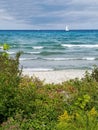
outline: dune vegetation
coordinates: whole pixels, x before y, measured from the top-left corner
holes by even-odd
[[[0,130],[98,130],[98,69],[97,65],[92,71],[92,73],[85,72],[85,74],[84,78],[71,80],[64,82],[61,84],[44,84],[44,82],[39,80],[38,78],[34,77],[23,76],[22,74],[22,70],[19,70],[19,59],[20,53],[17,53],[15,58],[11,58],[5,51],[3,52],[0,55]],[[9,48],[5,43],[4,47],[4,51]]]

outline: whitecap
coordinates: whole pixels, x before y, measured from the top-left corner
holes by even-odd
[[[7,53],[11,55],[11,54],[15,54],[15,52],[11,52],[7,51]]]
[[[40,54],[42,52],[25,52],[28,54]]]
[[[96,59],[95,57],[85,57],[81,58],[84,60],[88,60],[92,61]]]
[[[42,58],[45,60],[57,61],[61,61],[70,60],[78,60],[75,58]]]
[[[74,44],[76,45],[70,44],[61,44],[61,46],[66,47],[70,47],[68,48],[74,47],[78,47],[91,48],[98,48],[98,44],[90,45],[92,44],[79,44],[81,45]]]
[[[45,47],[41,46],[34,46],[31,48],[36,49],[43,49]]]
[[[38,59],[36,58],[21,58],[18,60],[22,61],[33,60]]]

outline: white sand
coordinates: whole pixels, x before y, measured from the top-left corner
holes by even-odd
[[[78,78],[82,78],[84,76],[85,72],[85,70],[76,70],[72,69],[74,70],[69,70],[55,71],[37,71],[39,72],[35,71],[33,71],[26,69],[28,70],[24,69],[26,70],[23,70],[23,75],[34,76],[38,77],[40,80],[45,80],[45,83],[63,83],[61,82],[66,81],[70,79]]]

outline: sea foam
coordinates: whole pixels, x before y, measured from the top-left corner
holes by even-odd
[[[3,49],[3,46],[0,46],[0,49]]]
[[[11,55],[17,53],[12,51],[11,53],[11,51],[7,51],[7,53]]]
[[[45,47],[41,46],[34,46],[31,48],[36,49],[43,49]]]
[[[70,58],[72,57],[68,58],[43,58],[44,60],[55,61],[63,61],[76,60],[86,60],[90,61],[97,60],[97,58],[93,57],[82,57],[78,58],[80,57],[76,58]]]
[[[89,60],[92,61],[97,59],[94,57],[84,57],[81,59],[85,60]]]
[[[79,45],[75,44],[76,45],[70,44],[61,44],[61,46],[66,47],[70,47],[68,48],[74,47],[87,48],[98,48],[98,44],[90,45],[92,44],[84,44],[86,45],[82,44]]]
[[[37,72],[43,71],[41,72],[46,71],[53,71],[53,69],[51,68],[26,68],[25,70],[25,68],[23,70],[28,72],[32,72],[39,71]]]
[[[21,58],[18,60],[23,61],[32,60],[36,60],[38,58]]]
[[[40,54],[42,52],[25,52],[25,54]]]
[[[71,60],[75,60],[77,58],[42,58],[45,60],[56,61],[60,61]]]

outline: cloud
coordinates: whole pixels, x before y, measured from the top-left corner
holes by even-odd
[[[13,25],[9,27],[12,28],[20,28],[21,25],[21,28],[29,28],[33,29],[37,28],[46,29],[63,29],[67,23],[68,24],[70,25],[72,29],[85,28],[98,28],[98,22],[97,24],[98,18],[98,13],[97,15],[98,9],[98,1],[96,0],[81,0],[83,1],[75,0],[34,0],[0,0],[0,24],[2,23],[1,27],[2,26],[6,27],[4,25],[5,22],[7,28],[8,24]]]
[[[0,20],[13,20],[14,18],[7,13],[4,9],[0,9]]]

